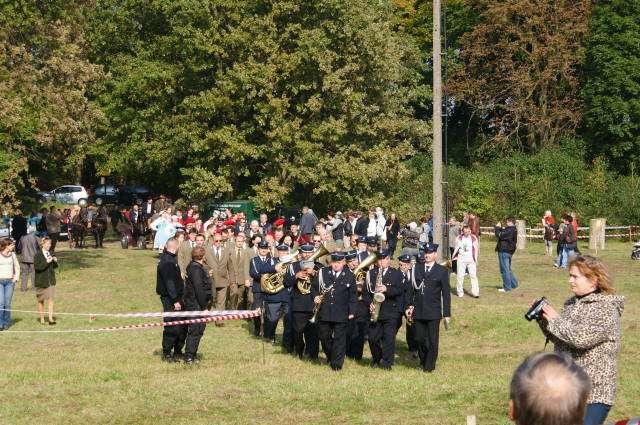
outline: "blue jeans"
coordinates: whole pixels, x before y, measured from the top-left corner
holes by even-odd
[[[564,245],[561,252],[561,257],[559,265],[559,267],[564,268],[566,268],[568,265],[569,258],[575,254],[574,248],[571,246]]]
[[[599,425],[603,424],[612,406],[601,403],[591,403],[587,405],[584,423],[584,425]]]
[[[505,252],[498,252],[498,257],[501,275],[503,283],[503,288],[505,291],[509,291],[518,287],[518,282],[516,278],[513,274],[511,270],[511,262],[512,254]]]
[[[8,328],[10,324],[10,312],[11,302],[13,294],[14,288],[14,284],[13,280],[9,279],[0,279],[0,328]]]

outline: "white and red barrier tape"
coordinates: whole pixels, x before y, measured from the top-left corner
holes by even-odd
[[[636,417],[636,418],[629,419],[613,422],[608,422],[607,425],[640,425],[640,417]]]
[[[206,310],[202,311],[184,311],[162,312],[151,312],[129,313],[80,313],[58,312],[55,313],[56,316],[84,316],[92,318],[102,317],[123,318],[159,317],[180,317],[223,316],[248,313],[247,312],[252,310]],[[8,310],[14,313],[28,313],[37,314],[40,312],[33,310],[0,309],[0,311]]]
[[[91,329],[66,329],[44,330],[7,330],[2,333],[67,333],[90,332],[107,332],[138,329],[146,329],[159,327],[183,325],[231,320],[235,320],[248,319],[261,316],[261,311],[259,309],[255,310],[238,311],[232,314],[226,314],[210,315],[206,317],[200,317],[192,319],[157,322],[118,326],[106,327]]]

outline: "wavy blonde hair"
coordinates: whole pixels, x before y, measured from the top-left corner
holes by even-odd
[[[572,258],[569,262],[569,268],[576,267],[588,280],[596,281],[598,289],[603,293],[608,294],[614,294],[616,291],[613,286],[613,282],[607,265],[599,258],[588,255],[579,255]]]

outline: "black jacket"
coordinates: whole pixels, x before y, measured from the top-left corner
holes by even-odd
[[[286,274],[285,275],[284,284],[286,288],[291,288],[291,310],[295,312],[312,312],[314,307],[313,293],[303,294],[298,290],[297,280],[295,276],[301,269],[299,262],[295,262],[289,266]]]
[[[413,316],[414,320],[437,320],[442,318],[451,316],[451,304],[449,280],[449,274],[446,268],[438,264],[434,264],[429,272],[426,269],[425,264],[417,264],[412,268],[413,278],[409,305],[414,307]]]
[[[161,254],[157,268],[157,276],[156,293],[162,297],[170,299],[173,304],[182,300],[184,291],[184,284],[177,261],[176,255],[166,251]]]
[[[389,228],[389,229],[386,233],[387,237],[387,241],[395,241],[399,238],[398,237],[400,231],[400,227],[397,219],[391,224],[390,225],[388,220],[386,224]]]
[[[185,307],[190,310],[205,310],[212,298],[212,284],[207,272],[200,263],[193,261],[187,266],[187,277],[185,282],[184,299]]]
[[[515,252],[516,248],[517,236],[517,230],[515,226],[509,226],[502,228],[496,226],[494,230],[497,241],[495,252],[507,252],[511,254]]]
[[[348,322],[348,315],[355,315],[356,303],[356,288],[355,277],[352,272],[345,267],[336,280],[331,267],[324,267],[313,280],[312,289],[313,297],[320,295],[320,279],[322,279],[325,287],[333,286],[331,290],[326,294],[319,313],[319,321],[342,323]]]
[[[369,220],[368,216],[363,216],[356,220],[356,222],[353,231],[353,233],[359,236],[363,236],[366,237],[367,235],[367,229],[369,224]]]
[[[386,286],[385,299],[381,305],[378,319],[379,321],[396,320],[401,312],[401,309],[404,304],[404,297],[403,276],[401,272],[397,269],[389,267],[382,278],[382,283]],[[373,295],[372,290],[375,290],[375,285],[379,271],[378,266],[369,271],[363,292],[363,297],[369,306],[373,301]]]

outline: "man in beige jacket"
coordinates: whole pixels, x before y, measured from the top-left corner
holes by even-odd
[[[230,253],[229,268],[229,278],[228,305],[230,309],[241,309],[251,305],[252,301],[252,297],[251,286],[252,280],[249,274],[249,267],[250,261],[254,254],[253,250],[248,248],[245,243],[246,237],[244,233],[239,233],[234,237],[235,244]]]
[[[229,273],[230,253],[228,249],[223,246],[221,234],[215,233],[211,240],[211,244],[206,249],[205,262],[209,269],[209,273],[215,287],[214,306],[215,310],[224,310],[225,306],[227,289],[229,285]],[[222,322],[216,322],[216,326],[221,326]]]

